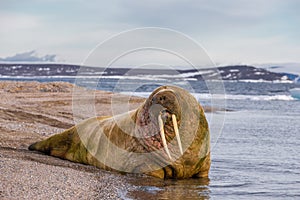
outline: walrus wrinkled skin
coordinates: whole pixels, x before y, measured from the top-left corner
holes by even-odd
[[[210,136],[207,122],[202,108],[195,98],[188,92],[181,88],[173,86],[162,86],[153,91],[153,92],[138,109],[120,115],[109,117],[96,117],[88,119],[65,131],[40,142],[35,143],[29,146],[29,150],[37,150],[46,154],[75,162],[91,165],[107,170],[112,170],[129,173],[141,173],[160,178],[170,178],[181,179],[195,177],[208,177],[211,162],[210,157]]]

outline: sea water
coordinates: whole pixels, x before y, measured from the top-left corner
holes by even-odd
[[[217,143],[212,150],[212,163],[209,188],[211,197],[216,197],[216,199],[240,199],[244,198],[249,199],[276,199],[295,199],[300,198],[300,129],[300,101],[284,101],[280,100],[270,101],[230,101],[228,102],[232,107],[237,104],[242,104],[241,108],[236,111],[227,113],[224,126],[223,132]]]
[[[119,194],[125,199],[245,199],[300,199],[300,101],[293,98],[288,90],[300,86],[288,83],[268,83],[224,82],[226,105],[227,112],[223,111],[218,111],[214,113],[206,113],[210,126],[212,125],[211,116],[225,116],[224,121],[220,121],[222,128],[220,134],[212,133],[213,141],[211,152],[212,163],[208,179],[168,180],[137,178],[131,178],[131,184],[135,186],[135,190],[127,191]],[[129,80],[109,79],[101,80],[95,85],[93,79],[87,79],[83,86],[91,86],[106,90],[146,97],[156,87],[162,84],[175,84],[171,81],[161,83],[157,81],[134,79]],[[189,82],[193,89],[193,93],[202,105],[210,105],[211,95],[204,82]],[[51,81],[58,81],[76,82],[71,78],[45,78],[34,77],[26,80]],[[175,85],[185,86],[187,82],[176,82]],[[12,80],[24,80],[14,78]]]

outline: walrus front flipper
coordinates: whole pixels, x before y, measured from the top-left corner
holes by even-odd
[[[76,162],[87,163],[87,151],[83,144],[82,143],[78,134],[75,126],[59,134],[52,136],[45,140],[38,142],[35,143],[29,146],[28,150],[34,150],[42,152],[46,154],[64,159],[67,159]]]

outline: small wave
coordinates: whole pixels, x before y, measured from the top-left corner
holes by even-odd
[[[287,101],[296,100],[290,95],[226,95],[226,99],[239,100],[245,100],[262,101],[269,101],[276,100]]]
[[[121,94],[132,96],[135,96],[147,98],[151,93],[149,92],[121,92]]]
[[[243,187],[247,187],[252,184],[250,183],[242,183],[240,184],[221,184],[215,185],[211,184],[210,187],[213,188],[230,188]]]
[[[276,100],[287,101],[296,100],[290,95],[242,95],[224,94],[226,95],[218,94],[213,94],[213,95],[205,93],[206,94],[201,94],[197,93],[193,95],[198,99],[217,99],[236,100],[243,100],[262,101],[269,101]]]
[[[197,93],[193,93],[193,95],[196,99],[201,100],[217,99],[236,100],[243,100],[262,101],[270,101],[275,100],[284,101],[288,101],[297,100],[294,98],[290,95],[235,95],[227,94],[223,95],[221,94],[217,94],[201,93],[203,94]],[[148,92],[121,92],[124,94],[135,96],[143,97],[147,97],[152,93]]]

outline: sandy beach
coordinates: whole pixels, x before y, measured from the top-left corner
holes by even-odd
[[[67,161],[44,155],[36,152],[32,152],[27,149],[30,144],[43,139],[51,135],[73,126],[72,103],[72,93],[74,85],[67,83],[58,83],[18,82],[5,81],[0,83],[0,93],[1,97],[0,106],[0,169],[1,173],[0,180],[0,199],[7,199],[100,199],[117,199],[122,197],[122,191],[128,191],[130,184],[126,183],[128,177],[117,173],[109,172],[93,167]],[[94,92],[97,100],[95,106],[101,105],[97,115],[110,115],[110,98],[113,93],[101,91],[89,91]],[[134,98],[130,100],[132,108],[136,107],[144,100],[141,98]]]

